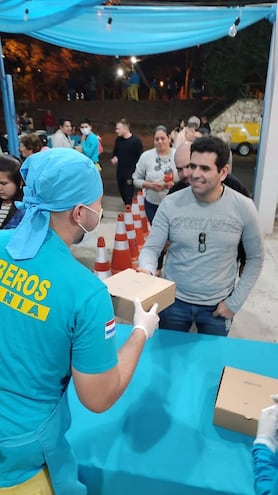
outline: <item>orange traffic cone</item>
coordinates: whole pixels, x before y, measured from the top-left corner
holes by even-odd
[[[134,226],[132,213],[130,204],[125,206],[124,218],[127,235],[131,257],[131,259],[133,267],[134,267],[138,266],[138,262],[139,252],[138,250],[136,234]]]
[[[145,241],[144,236],[141,219],[138,202],[136,197],[133,197],[132,202],[132,211],[134,226],[136,234],[138,248],[140,252],[140,250],[143,246]]]
[[[124,220],[124,214],[119,212],[117,220],[115,237],[111,263],[111,270],[113,275],[119,272],[128,268],[132,268],[131,255],[129,250],[129,246],[127,236]]]
[[[144,199],[143,192],[139,190],[137,193],[137,199],[139,207],[139,211],[141,219],[144,236],[145,237],[147,236],[149,232],[149,228],[148,221],[145,210]]]
[[[102,280],[106,279],[112,275],[111,270],[110,262],[109,261],[104,238],[102,237],[98,237],[97,244],[97,248],[96,257],[94,265],[94,272],[97,277]]]

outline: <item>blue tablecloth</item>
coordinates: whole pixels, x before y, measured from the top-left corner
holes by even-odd
[[[253,438],[213,425],[214,404],[222,371],[225,365],[278,378],[277,356],[278,352],[277,344],[167,331],[157,331],[146,345],[133,379],[121,399],[108,411],[99,415],[87,411],[79,402],[71,384],[69,390],[69,397],[73,420],[68,437],[77,456],[80,467],[80,479],[88,486],[88,495],[254,495],[251,450]],[[117,325],[117,339],[120,347],[130,332],[130,326]]]

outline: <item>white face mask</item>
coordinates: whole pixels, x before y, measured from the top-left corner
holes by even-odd
[[[85,127],[87,128],[80,128],[80,130],[82,134],[87,136],[88,135],[91,133],[91,128],[89,127]]]
[[[102,216],[103,212],[103,211],[102,207],[99,212],[98,212],[91,208],[85,205],[82,205],[82,206],[90,211],[95,214],[98,215],[98,222],[94,229],[92,230],[98,230]],[[83,239],[86,237],[88,237],[88,235],[90,232],[80,223],[78,223],[79,227],[82,229],[85,234]]]
[[[90,234],[92,233],[88,231],[79,223],[80,228],[84,231],[84,235],[83,235],[82,239],[81,239],[76,243],[79,244],[80,244],[84,242],[85,244],[90,238]]]

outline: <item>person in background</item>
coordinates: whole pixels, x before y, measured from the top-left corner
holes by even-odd
[[[228,162],[230,167],[230,172],[232,172],[233,155],[232,152],[230,145],[230,136],[228,133],[224,132],[218,132],[216,135],[217,137],[221,139],[228,145],[229,149],[229,158]]]
[[[59,129],[53,134],[51,138],[52,142],[52,147],[54,148],[56,147],[73,148],[74,144],[74,143],[70,138],[70,137],[72,130],[72,125],[70,120],[64,118],[60,118],[62,119],[59,119]]]
[[[274,404],[262,410],[259,420],[257,432],[252,451],[254,471],[255,487],[256,495],[277,495],[278,491],[278,430],[278,395],[276,394],[271,396],[274,402]]]
[[[70,245],[81,242],[86,232],[96,229],[101,217],[101,201],[103,190],[101,177],[92,160],[72,149],[54,148],[47,152],[34,154],[23,163],[21,174],[26,183],[22,205],[27,210],[17,229],[0,232],[0,290],[2,294],[8,293],[9,297],[0,299],[1,315],[0,349],[1,357],[0,387],[1,391],[1,411],[0,420],[1,442],[0,487],[4,493],[54,495],[86,495],[87,489],[79,482],[76,459],[65,437],[71,421],[67,398],[67,389],[71,376],[79,399],[86,408],[97,413],[107,410],[120,398],[131,379],[147,339],[151,337],[158,324],[157,304],[148,312],[144,311],[138,298],[135,302],[134,324],[129,337],[117,353],[116,346],[116,329],[112,302],[106,285],[71,255]]]
[[[189,116],[189,120],[188,118],[187,124],[194,124],[195,126],[195,130],[197,130],[200,126],[201,122],[200,118],[194,115],[190,117]]]
[[[157,96],[158,82],[156,78],[152,78],[151,81],[149,88],[149,98],[148,96],[149,101],[155,101],[157,98]]]
[[[192,143],[196,137],[196,124],[193,122],[188,122],[186,126],[183,127],[176,137],[175,144],[176,150],[181,144],[186,143]]]
[[[74,123],[72,126],[72,130],[70,136],[70,138],[73,143],[73,147],[76,148],[76,146],[80,145],[81,141],[81,133],[79,128]]]
[[[9,152],[8,147],[8,140],[3,134],[3,132],[1,128],[0,131],[0,153],[7,153]]]
[[[208,137],[210,134],[207,128],[203,127],[199,127],[197,131],[196,129],[195,136],[195,138],[200,137]]]
[[[113,149],[111,161],[112,165],[117,166],[116,175],[119,192],[125,205],[131,205],[134,194],[134,188],[132,176],[136,166],[136,164],[143,151],[143,145],[141,141],[138,137],[131,133],[130,129],[130,125],[126,118],[121,118],[116,124],[115,131],[117,135]]]
[[[154,148],[143,152],[138,161],[133,176],[133,180],[135,187],[142,189],[145,193],[144,199],[146,215],[151,225],[159,205],[170,189],[178,179],[174,159],[175,149],[170,147],[170,140],[166,126],[160,125],[156,127],[154,134]],[[164,246],[162,246],[163,249],[159,258],[157,269],[159,274],[162,267],[164,254]]]
[[[42,120],[43,125],[46,130],[47,134],[49,135],[53,134],[56,128],[57,124],[56,118],[51,109],[48,109],[43,118],[43,122]]]
[[[32,121],[29,117],[27,111],[24,110],[21,115],[20,118],[20,128],[22,133],[31,133]]]
[[[20,144],[19,149],[22,159],[24,160],[31,155],[40,151],[42,147],[42,144],[40,138],[37,134],[32,133],[27,135],[23,135],[20,140]]]
[[[129,92],[131,100],[135,101],[139,101],[139,97],[140,79],[140,75],[136,69],[132,69],[130,76],[130,85]]]
[[[176,126],[171,132],[170,135],[170,142],[172,147],[177,148],[176,144],[176,140],[178,135],[182,130],[185,126],[185,122],[184,119],[180,119],[178,122],[177,128]]]
[[[160,324],[162,328],[188,332],[194,320],[199,333],[227,336],[231,326],[234,314],[240,309],[251,291],[262,269],[264,256],[263,238],[257,211],[252,200],[222,184],[229,172],[228,158],[229,150],[225,142],[216,137],[198,138],[192,143],[188,178],[190,186],[165,197],[157,210],[152,224],[151,231],[139,256],[139,269],[155,275],[159,255],[167,240],[169,244],[164,270],[165,278],[176,283],[176,298],[174,304],[160,313]],[[246,254],[246,264],[239,281],[237,280],[238,266],[238,246],[241,240]]]
[[[40,151],[47,151],[49,148],[48,143],[48,139],[47,135],[43,134],[41,134],[40,133],[39,138],[41,142],[41,146],[42,146]]]
[[[23,194],[22,187],[23,183],[20,171],[21,161],[9,155],[0,155],[0,229],[8,229],[15,228],[21,220],[24,214],[24,210],[18,210],[15,205],[15,201],[21,201]]]
[[[79,145],[74,148],[82,152],[86,156],[91,159],[100,172],[101,168],[99,162],[99,141],[97,135],[93,133],[92,128],[92,124],[89,119],[85,118],[80,123],[81,141]]]
[[[199,127],[206,128],[209,134],[211,133],[211,127],[209,123],[206,115],[202,115],[200,118],[200,123]]]

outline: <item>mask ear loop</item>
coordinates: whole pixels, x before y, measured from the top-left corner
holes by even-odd
[[[88,234],[90,232],[80,223],[78,223],[78,225],[83,231],[83,232]]]

